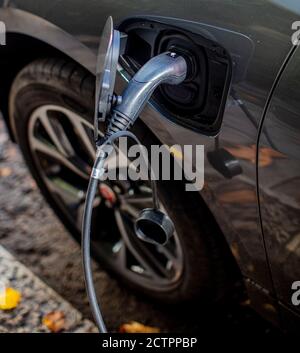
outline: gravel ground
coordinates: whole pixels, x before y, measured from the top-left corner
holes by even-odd
[[[10,142],[5,130],[4,123],[0,119],[0,144],[1,148],[0,159],[0,244],[10,251],[19,260],[82,313],[84,317],[91,318],[85,292],[81,266],[80,250],[78,245],[70,236],[45,202],[29,173],[24,163],[17,146]],[[204,311],[200,304],[192,307],[170,307],[162,306],[134,293],[124,287],[98,266],[94,264],[96,287],[99,294],[108,329],[117,332],[120,325],[131,320],[158,327],[164,332],[203,333],[208,332],[222,332],[247,334],[251,337],[257,333],[268,335],[278,335],[277,330],[256,315],[247,304],[233,304],[222,309],[217,307]]]
[[[0,274],[1,282],[7,287],[11,287],[21,293],[21,299],[17,307],[12,310],[0,310],[0,333],[6,333],[10,332],[19,333],[26,333],[37,332],[48,333],[53,331],[58,332],[86,333],[97,332],[95,327],[91,321],[83,318],[79,311],[73,307],[17,260],[7,251],[0,245]],[[48,321],[48,327],[44,323],[45,317]]]

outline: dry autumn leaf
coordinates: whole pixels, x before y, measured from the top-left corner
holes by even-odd
[[[250,162],[255,163],[256,155],[256,150],[255,145],[247,146],[243,146],[239,145],[236,147],[226,147],[226,150],[231,153],[234,157],[241,159],[249,160]]]
[[[243,301],[239,304],[242,306],[250,306],[251,302],[250,299],[247,299]]]
[[[255,191],[251,190],[237,190],[235,191],[225,192],[219,196],[219,201],[222,203],[230,203],[228,204],[234,203],[247,204],[256,202],[256,195]]]
[[[231,245],[231,251],[233,254],[235,258],[235,259],[240,260],[239,246],[238,245],[236,242],[233,242]]]
[[[239,145],[236,147],[226,147],[226,150],[231,153],[231,154],[237,158],[247,160],[254,164],[256,160],[256,147],[255,145],[247,146],[243,146]],[[266,147],[261,147],[259,151],[259,166],[264,167],[269,166],[274,158],[284,158],[283,154],[273,149]]]
[[[3,167],[1,168],[0,169],[0,175],[1,177],[5,177],[10,176],[12,172],[11,168],[7,167]]]
[[[272,149],[266,147],[262,147],[261,149],[260,147],[259,158],[259,166],[264,167],[265,167],[271,164],[273,159],[276,158],[285,158],[283,154]]]
[[[135,321],[131,321],[131,322],[121,325],[119,329],[119,332],[124,333],[159,333],[160,331],[160,329],[155,327],[146,326],[140,323]]]
[[[64,312],[60,311],[54,311],[50,312],[44,316],[42,321],[43,323],[51,332],[56,333],[61,331],[66,328],[65,316]]]
[[[19,303],[21,299],[21,295],[20,292],[12,288],[8,287],[1,291],[0,294],[0,309],[3,310],[10,310],[16,308]]]

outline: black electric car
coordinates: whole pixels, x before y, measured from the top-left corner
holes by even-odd
[[[116,93],[121,93],[130,77],[152,57],[167,51],[174,51],[184,56],[189,63],[189,72],[186,80],[178,86],[163,85],[159,87],[134,127],[134,131],[145,145],[159,144],[176,145],[205,145],[205,182],[201,192],[187,192],[182,181],[159,181],[158,186],[160,204],[175,224],[175,233],[166,246],[141,243],[134,235],[134,223],[140,210],[151,205],[151,190],[147,182],[117,181],[101,183],[94,208],[92,243],[94,257],[127,284],[155,299],[171,303],[183,302],[198,299],[209,302],[222,299],[229,295],[237,278],[242,276],[253,307],[271,321],[287,329],[298,330],[300,309],[297,291],[300,287],[300,163],[299,51],[297,45],[297,20],[300,14],[300,4],[291,0],[221,1],[187,0],[184,5],[179,1],[101,1],[61,0],[53,2],[44,0],[4,0],[0,12],[0,20],[6,29],[5,40],[0,47],[0,107],[13,140],[18,143],[30,170],[45,197],[58,216],[76,239],[80,239],[81,221],[88,181],[95,154],[93,140],[96,58],[102,28],[109,14],[113,17],[125,43],[119,60]]]

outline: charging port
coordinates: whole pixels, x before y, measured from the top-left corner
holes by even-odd
[[[161,112],[165,113],[165,116],[176,123],[198,132],[208,135],[216,135],[219,131],[221,126],[225,104],[229,89],[231,78],[232,65],[230,56],[224,48],[212,40],[203,36],[176,26],[176,19],[173,26],[147,19],[134,18],[124,21],[118,29],[128,34],[127,45],[122,58],[124,65],[134,73],[152,57],[167,51],[173,51],[184,57],[188,64],[188,72],[185,81],[177,86],[163,84],[154,92],[152,100],[159,106]]]

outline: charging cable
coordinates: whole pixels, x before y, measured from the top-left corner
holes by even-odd
[[[104,147],[107,146],[111,147],[112,152],[114,142],[121,137],[128,137],[134,140],[139,146],[141,144],[137,137],[132,133],[128,131],[118,131],[109,136],[102,144],[97,147],[96,157],[92,171],[87,191],[83,217],[82,236],[82,240],[81,244],[82,248],[82,257],[85,281],[87,293],[94,319],[98,328],[100,333],[105,333],[107,332],[100,306],[97,299],[94,284],[91,265],[91,253],[90,249],[91,227],[91,223],[94,199],[97,192],[98,183],[101,179],[105,171],[104,164],[110,153],[104,151]],[[148,170],[152,188],[153,206],[157,211],[159,207],[155,178],[151,175],[152,171],[150,163]]]
[[[113,144],[115,140],[123,136],[133,139],[137,144],[141,145],[137,137],[132,133],[127,131],[134,123],[150,98],[155,89],[161,84],[177,85],[185,80],[187,73],[187,64],[185,59],[173,52],[165,52],[150,59],[134,76],[130,81],[122,96],[117,99],[118,103],[114,108],[112,112],[104,139],[101,143],[96,142],[97,148],[96,159],[92,171],[88,187],[83,217],[82,238],[82,255],[85,281],[88,296],[95,321],[101,333],[107,332],[99,304],[96,296],[91,267],[90,241],[91,235],[91,223],[94,199],[97,191],[98,182],[102,177],[105,171],[104,164],[110,153],[114,149]],[[140,215],[135,222],[135,234],[140,240],[157,245],[165,245],[174,232],[174,225],[170,218],[159,209],[156,182],[149,162],[148,169],[152,189],[153,203],[153,208],[148,208],[141,211]],[[105,99],[100,95],[100,103],[104,99],[104,111],[107,111],[107,94],[104,94]],[[96,140],[98,133],[98,113],[95,123],[94,134]],[[104,151],[105,146],[111,147],[108,152]],[[104,81],[101,88],[105,87]],[[98,109],[98,101],[95,108]],[[103,93],[107,93],[106,89]]]

